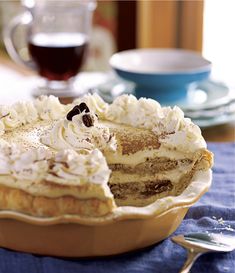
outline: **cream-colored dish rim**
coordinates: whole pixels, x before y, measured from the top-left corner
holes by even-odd
[[[73,223],[85,225],[104,225],[112,223],[118,221],[134,219],[136,220],[143,219],[149,219],[153,217],[160,217],[165,214],[174,209],[182,207],[189,207],[199,200],[204,193],[208,190],[211,184],[212,180],[212,173],[211,169],[206,171],[197,171],[194,176],[189,186],[183,191],[181,195],[177,196],[170,196],[157,200],[153,203],[147,206],[143,207],[134,207],[132,206],[118,207],[111,213],[107,215],[100,217],[87,217],[75,215],[63,215],[55,217],[42,218],[28,215],[22,213],[6,210],[0,211],[0,219],[12,219],[22,221],[30,224],[46,226],[51,225],[66,223]]]

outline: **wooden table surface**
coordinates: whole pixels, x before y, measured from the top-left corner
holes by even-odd
[[[29,94],[25,94],[22,89],[22,91],[16,92],[15,90],[11,92],[11,86],[14,86],[14,80],[13,82],[9,76],[9,80],[6,74],[16,73],[16,80],[20,81],[21,78],[26,78],[31,76],[35,74],[29,70],[18,65],[13,62],[4,54],[0,52],[0,104],[8,99],[12,99],[12,96],[17,99],[23,99],[29,97]],[[235,122],[232,123],[210,127],[202,130],[202,134],[207,141],[218,142],[226,142],[235,141]],[[4,91],[4,86],[7,86],[8,91]],[[3,76],[3,70],[5,74]],[[9,81],[9,86],[8,84]]]

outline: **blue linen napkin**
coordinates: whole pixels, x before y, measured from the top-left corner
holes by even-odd
[[[65,259],[27,254],[0,248],[0,273],[73,273],[77,272],[86,273],[106,273],[110,272],[121,273],[177,273],[186,259],[186,251],[181,247],[175,244],[174,245],[169,238],[159,243],[144,250],[109,258],[79,259]],[[175,233],[177,234],[209,230],[214,230],[235,229],[235,143],[209,143],[208,148],[215,153],[215,164],[213,170],[213,184],[209,192],[207,193],[190,209],[182,223]],[[235,272],[235,251],[228,253],[207,254],[200,257],[192,269],[190,273],[231,273]]]

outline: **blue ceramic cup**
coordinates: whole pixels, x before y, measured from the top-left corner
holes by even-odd
[[[199,54],[193,51],[178,49],[136,49],[132,50],[129,50],[117,53],[112,56],[110,60],[110,64],[119,77],[136,83],[135,94],[138,97],[147,97],[155,99],[162,103],[170,103],[185,98],[187,95],[187,91],[190,84],[204,80],[209,77],[211,69],[211,62],[205,59]]]

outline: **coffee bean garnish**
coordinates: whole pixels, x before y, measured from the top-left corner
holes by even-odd
[[[90,111],[87,105],[84,102],[80,104],[75,106],[67,115],[67,120],[72,121],[73,116],[83,113],[83,112],[87,113],[91,112]],[[94,125],[94,118],[89,114],[85,114],[82,116],[82,120],[83,122],[86,127],[90,127]]]
[[[82,116],[82,120],[84,124],[86,127],[90,127],[94,125],[94,120],[91,115],[87,114],[86,114]]]
[[[80,114],[84,111],[86,112],[84,113],[89,113],[90,111],[87,105],[84,102],[80,104],[75,106],[74,107],[71,111],[69,111],[66,118],[68,119],[66,120],[72,121],[73,116]]]

